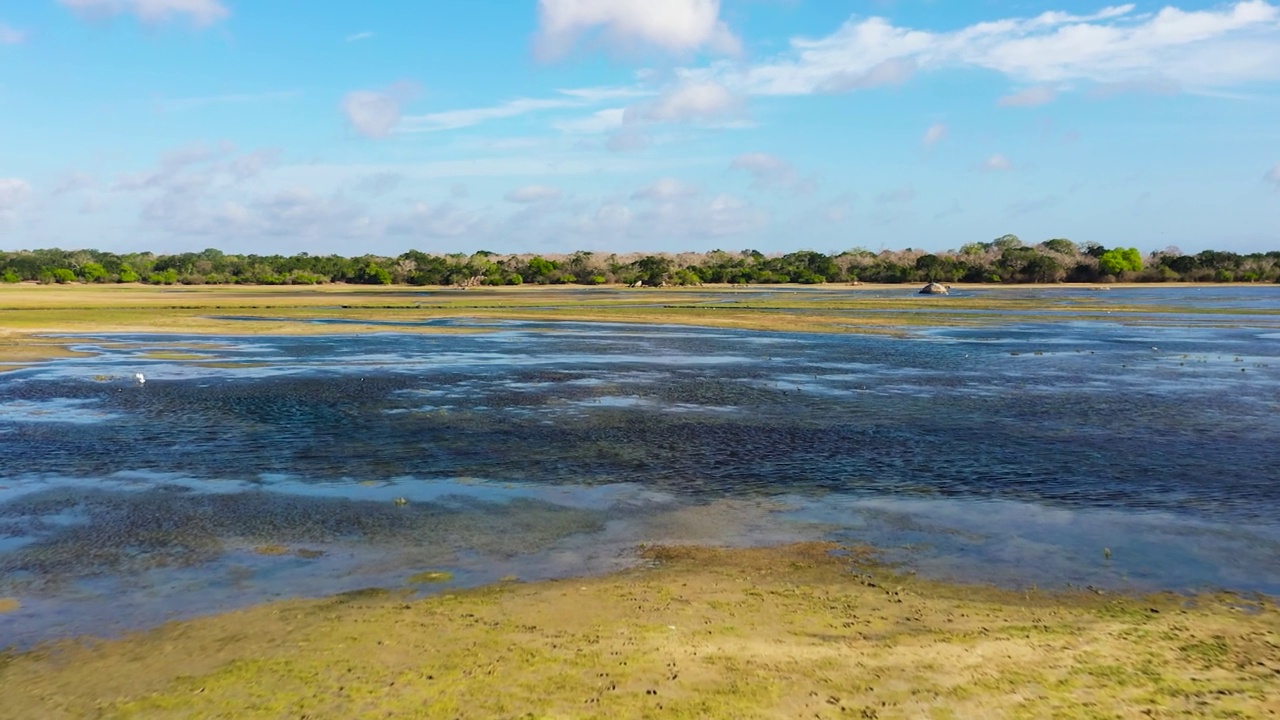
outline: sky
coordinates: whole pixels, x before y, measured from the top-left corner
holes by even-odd
[[[920,249],[938,251],[1014,233],[1029,243],[1057,237],[1144,249],[1263,251],[1280,249],[1280,4],[1263,1],[1106,4],[1080,1],[782,0],[9,0],[0,4],[0,249],[53,247],[155,252],[332,253],[633,251]]]

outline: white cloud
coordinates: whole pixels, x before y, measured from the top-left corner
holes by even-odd
[[[485,222],[474,212],[464,210],[450,203],[431,205],[424,203],[416,203],[406,215],[392,220],[387,229],[388,234],[397,235],[424,236],[438,238],[450,238],[485,232]]]
[[[529,185],[509,192],[504,198],[509,202],[523,204],[530,204],[554,201],[560,197],[560,192],[557,188],[541,185]]]
[[[856,198],[856,194],[849,192],[845,192],[828,201],[819,208],[819,217],[829,223],[841,223],[845,221],[851,216]]]
[[[1083,17],[1054,11],[1031,18],[1013,18],[979,23],[947,33],[897,26],[882,17],[852,18],[830,35],[816,39],[792,38],[788,52],[748,69],[722,62],[698,72],[703,79],[717,79],[732,90],[752,95],[792,95],[839,90],[852,90],[903,81],[912,73],[955,68],[975,68],[998,71],[1017,83],[1031,85],[1142,81],[1157,75],[1190,91],[1200,92],[1280,79],[1280,8],[1264,0],[1244,0],[1205,10],[1185,11],[1170,6],[1151,14],[1135,14],[1133,4],[1111,7]]]
[[[348,122],[357,133],[371,138],[382,138],[391,133],[401,121],[401,105],[418,93],[415,85],[401,82],[381,91],[360,90],[348,93],[343,99],[341,105]]]
[[[357,42],[370,39],[375,37],[375,33],[368,31],[362,31],[349,35],[345,38],[345,42],[350,43]]]
[[[1264,179],[1276,185],[1276,189],[1280,190],[1280,163],[1278,163],[1266,174]]]
[[[927,129],[922,139],[922,144],[926,146],[933,146],[945,139],[949,131],[948,126],[942,123],[935,123]]]
[[[386,195],[399,187],[404,180],[403,174],[391,171],[385,171],[366,175],[356,182],[355,190],[377,196]]]
[[[31,186],[27,181],[16,178],[0,178],[0,213],[5,213],[13,211],[26,200],[31,190]]]
[[[697,187],[674,178],[661,178],[650,185],[634,192],[631,196],[632,199],[655,201],[666,201],[694,197],[700,192]]]
[[[980,164],[979,168],[986,172],[1006,172],[1013,169],[1013,165],[1009,159],[1001,154],[997,153],[989,157]]]
[[[218,168],[227,173],[237,182],[249,180],[256,177],[268,168],[278,164],[282,152],[275,148],[264,148],[234,157]]]
[[[723,85],[716,82],[707,81],[685,83],[666,92],[653,101],[627,107],[624,113],[624,122],[686,123],[715,121],[736,115],[741,111],[741,99],[732,93]]]
[[[538,111],[578,107],[582,105],[581,101],[565,99],[545,99],[521,98],[492,107],[472,108],[404,117],[404,130],[408,132],[417,132],[451,130],[473,126],[491,120],[513,117]]]
[[[1091,88],[1088,94],[1091,98],[1103,99],[1122,94],[1176,95],[1183,89],[1176,81],[1156,75],[1147,78],[1101,83]]]
[[[753,176],[753,185],[758,188],[773,188],[790,190],[802,194],[811,192],[816,189],[817,181],[813,177],[801,178],[795,168],[782,158],[764,153],[746,153],[735,158],[730,164],[730,169],[744,171]]]
[[[13,28],[4,23],[0,23],[0,45],[10,45],[19,44],[25,41],[26,37],[26,33]]]
[[[93,177],[84,172],[71,172],[64,176],[51,191],[55,195],[59,195],[83,191],[91,188],[95,185]]]
[[[106,17],[124,14],[132,14],[144,23],[157,24],[178,18],[185,18],[198,27],[208,26],[225,19],[230,15],[229,9],[218,0],[57,0],[58,3],[80,14],[91,17]]]
[[[914,75],[918,68],[918,62],[913,58],[891,58],[880,62],[865,70],[845,71],[835,73],[822,84],[821,89],[827,92],[842,92],[894,85],[902,85]]]
[[[726,54],[737,54],[740,50],[740,42],[719,18],[720,0],[538,0],[539,28],[535,41],[535,54],[546,61],[562,57],[572,49],[584,34],[600,33],[603,41],[613,48],[654,47],[667,52],[683,53],[705,49]]]
[[[617,153],[633,152],[645,149],[652,143],[652,137],[642,129],[637,127],[626,127],[612,134],[606,141],[605,146],[609,151]]]
[[[998,98],[997,104],[1002,107],[1034,107],[1048,104],[1056,98],[1057,92],[1055,88],[1043,85],[1029,87],[1017,92]]]
[[[612,108],[598,111],[588,116],[571,120],[566,120],[553,123],[552,127],[563,132],[575,134],[594,134],[607,132],[621,127],[624,119],[625,108]]]

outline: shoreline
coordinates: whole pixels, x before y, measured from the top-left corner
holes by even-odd
[[[598,576],[526,583],[508,582],[417,598],[411,590],[369,589],[316,600],[286,600],[172,623],[112,640],[70,639],[0,656],[0,679],[7,696],[0,718],[361,716],[488,717],[518,714],[607,717],[817,717],[1142,716],[1260,715],[1280,711],[1280,611],[1274,599],[1244,597],[1230,593],[1134,595],[1004,589],[927,580],[886,567],[867,548],[802,543],[775,547],[730,549],[703,545],[646,547],[643,566]]]
[[[75,286],[22,284],[0,288],[0,363],[20,365],[76,355],[69,347],[80,337],[132,333],[241,336],[353,334],[375,332],[442,334],[485,332],[490,329],[427,323],[449,321],[602,322],[635,325],[667,325],[759,331],[904,335],[919,327],[1083,320],[1116,320],[1119,312],[1128,322],[1141,322],[1143,316],[1174,312],[1227,322],[1236,315],[1273,317],[1280,328],[1280,310],[1123,303],[1124,293],[1080,292],[1096,288],[1125,290],[1202,289],[1233,287],[1270,287],[1253,284],[1131,283],[1107,285],[953,285],[962,294],[946,297],[917,295],[915,285],[778,285],[654,288],[531,286],[470,289],[331,285],[321,286]],[[1045,298],[1016,298],[1017,290],[1045,292]],[[1072,294],[1069,303],[1053,297],[1054,290]],[[0,372],[16,368],[0,365]]]

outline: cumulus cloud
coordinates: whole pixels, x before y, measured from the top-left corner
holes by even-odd
[[[1031,18],[1011,18],[978,23],[945,33],[900,26],[880,17],[854,18],[824,38],[792,38],[788,52],[747,69],[722,63],[703,72],[739,92],[755,95],[794,95],[857,89],[905,81],[912,73],[957,68],[977,68],[998,72],[1018,83],[1038,86],[1140,81],[1158,74],[1191,91],[1204,91],[1280,79],[1280,7],[1263,0],[1243,0],[1230,4],[1197,11],[1166,7],[1155,13],[1138,14],[1132,4],[1110,7],[1086,16],[1051,11]]]
[[[535,55],[544,60],[553,60],[567,55],[584,35],[596,35],[609,46],[625,48],[647,47],[678,53],[706,50],[724,54],[737,54],[741,49],[740,43],[719,16],[720,0],[538,0],[539,27],[534,43]]]
[[[1275,185],[1277,190],[1280,190],[1280,163],[1277,163],[1264,177],[1265,180]]]
[[[992,155],[981,163],[979,167],[983,172],[1006,172],[1013,169],[1013,165],[1009,159],[1002,154],[997,153]]]
[[[399,82],[383,90],[363,90],[350,92],[342,99],[341,106],[349,124],[359,134],[372,138],[384,138],[393,131],[401,121],[401,109],[403,104],[415,97],[419,90],[415,84],[407,82]]]
[[[4,23],[0,22],[0,45],[10,45],[19,44],[25,41],[26,37],[25,33],[11,27]]]
[[[942,123],[935,123],[926,130],[922,139],[922,144],[926,146],[933,146],[945,139],[949,131],[948,126]]]
[[[1040,85],[1027,88],[1015,93],[1000,97],[996,103],[1002,107],[1032,107],[1044,105],[1053,101],[1057,95],[1057,91],[1052,87],[1044,85]]]
[[[210,26],[229,17],[230,11],[220,0],[57,0],[58,3],[82,15],[90,17],[109,17],[128,13],[149,24],[157,24],[184,18],[198,27]]]
[[[557,188],[541,185],[529,185],[512,191],[506,194],[505,199],[509,202],[520,204],[530,204],[550,202],[559,199],[561,193]]]

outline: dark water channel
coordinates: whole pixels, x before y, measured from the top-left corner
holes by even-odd
[[[205,338],[115,335],[81,347],[97,354],[0,374],[0,595],[19,598],[21,609],[0,616],[0,646],[82,632],[106,633],[266,599],[403,583],[411,573],[433,568],[453,572],[452,586],[603,571],[629,562],[636,542],[759,543],[824,537],[872,544],[916,570],[944,577],[1023,585],[1193,589],[1210,587],[1280,594],[1280,330],[1273,328],[1149,327],[1067,322],[923,331],[908,339],[571,324],[486,323],[482,334]]]

